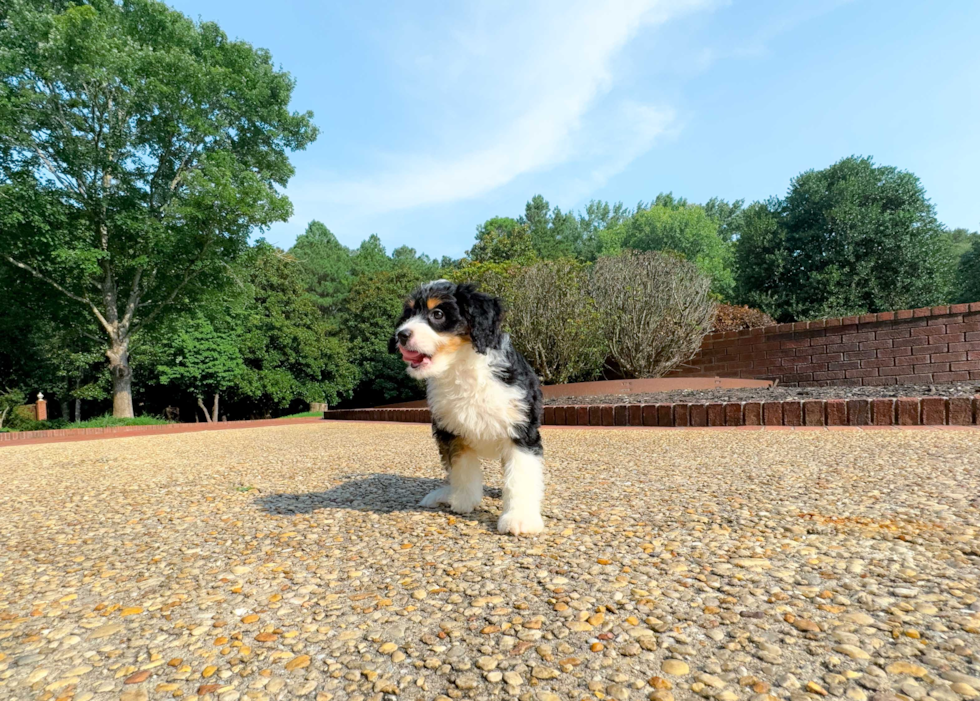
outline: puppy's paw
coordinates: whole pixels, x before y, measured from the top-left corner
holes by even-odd
[[[452,494],[448,502],[451,510],[452,511],[459,514],[467,514],[473,511],[483,500],[482,485],[478,493],[474,493],[458,490]]]
[[[422,499],[419,505],[424,508],[436,508],[441,505],[450,505],[451,489],[448,485],[440,488],[433,490]]]
[[[514,508],[503,513],[499,518],[497,527],[500,533],[509,533],[515,535],[532,535],[540,533],[544,530],[544,522],[538,510],[531,508]]]

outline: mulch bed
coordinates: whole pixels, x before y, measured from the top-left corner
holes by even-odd
[[[634,404],[731,402],[756,402],[817,399],[862,399],[939,396],[944,397],[972,397],[980,394],[980,382],[961,382],[929,385],[863,386],[789,387],[694,390],[679,390],[663,392],[545,398],[544,405],[611,405]]]

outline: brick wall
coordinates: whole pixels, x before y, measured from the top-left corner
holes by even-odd
[[[699,354],[684,367],[672,373],[674,377],[720,376],[778,380],[781,385],[794,386],[924,384],[980,380],[980,305],[972,303],[778,325],[736,332],[723,332],[706,336]]]

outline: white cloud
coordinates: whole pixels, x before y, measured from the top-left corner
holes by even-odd
[[[386,154],[375,170],[355,177],[327,175],[289,190],[299,209],[315,203],[378,212],[454,202],[483,195],[525,174],[542,171],[572,161],[582,168],[576,188],[596,188],[648,149],[671,124],[671,110],[622,100],[611,108],[601,104],[615,84],[614,61],[618,53],[642,30],[706,5],[706,0],[620,0],[605,2],[582,0],[575,2],[483,6],[460,21],[462,26],[406,30],[407,37],[395,45],[400,53],[421,45],[426,50],[400,58],[407,75],[404,90],[414,99],[432,107],[432,131],[412,153]]]

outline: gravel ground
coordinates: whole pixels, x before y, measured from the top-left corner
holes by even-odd
[[[479,510],[466,517],[414,507],[441,475],[429,430],[422,426],[328,423],[273,428],[2,448],[0,457],[0,698],[5,699],[328,699],[630,699],[807,700],[829,695],[854,701],[895,699],[958,701],[980,694],[980,537],[980,431],[791,432],[544,430],[549,469],[545,535],[527,540],[494,533],[499,508],[499,467],[489,468],[487,496]]]
[[[546,398],[543,403],[556,405],[627,404],[643,403],[776,401],[798,399],[838,399],[939,396],[954,397],[980,395],[980,382],[960,382],[934,385],[864,386],[794,387],[754,388],[702,390],[678,390],[665,392]]]

